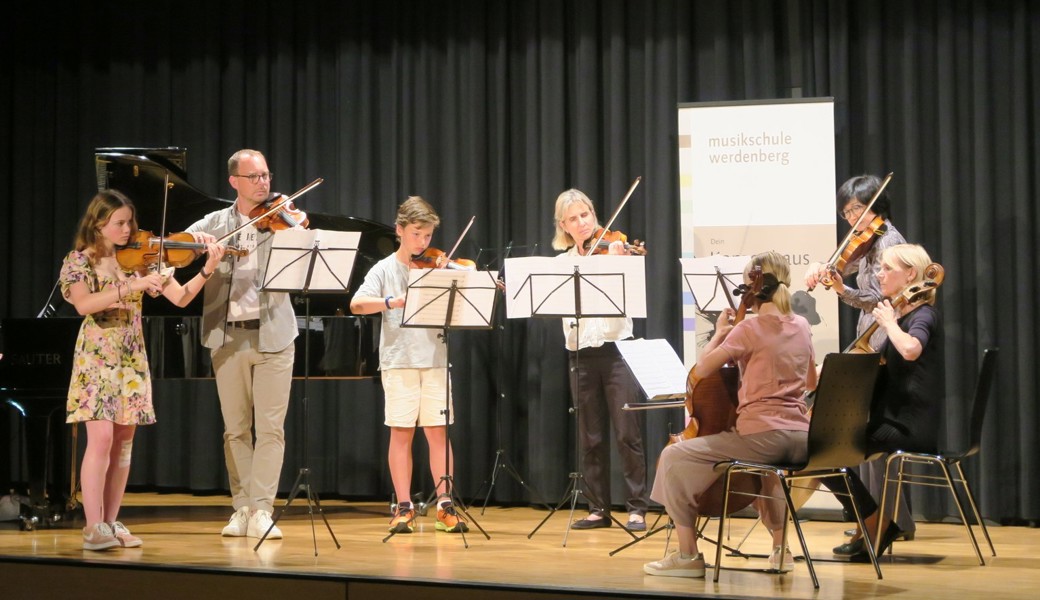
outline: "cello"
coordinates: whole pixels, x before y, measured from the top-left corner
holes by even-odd
[[[932,262],[925,270],[923,280],[909,286],[899,295],[891,300],[892,308],[898,310],[903,305],[915,303],[931,292],[937,289],[944,282],[944,268],[938,263]],[[871,337],[880,325],[875,321],[854,341],[845,349],[843,353],[871,353],[878,352],[870,344]]]
[[[703,378],[697,378],[695,374],[696,365],[688,372],[685,405],[691,420],[683,432],[670,436],[671,443],[722,432],[735,427],[740,374],[737,365],[725,365],[714,373]],[[761,293],[764,282],[760,266],[755,266],[747,273],[751,284],[743,284],[735,290],[742,296],[739,308],[735,307],[729,293],[725,296],[736,313],[733,319],[734,326],[743,320],[757,295]],[[761,489],[761,481],[759,477],[743,474],[731,479],[731,498],[728,505],[732,512],[738,511],[750,504]],[[699,514],[706,516],[718,516],[722,513],[724,485],[723,479],[719,477],[698,499]],[[721,272],[717,272],[720,283],[724,283]]]

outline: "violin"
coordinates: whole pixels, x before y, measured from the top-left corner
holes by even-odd
[[[845,268],[848,263],[863,257],[870,249],[876,239],[884,235],[887,231],[887,225],[882,217],[876,216],[868,223],[863,226],[863,219],[870,211],[893,177],[893,173],[889,173],[882,182],[854,225],[824,266],[825,270],[819,280],[828,289],[834,284],[833,278],[838,273],[843,273]],[[807,291],[813,291],[816,286],[810,286]]]
[[[887,225],[881,216],[875,216],[875,218],[861,230],[854,232],[843,241],[843,246],[839,246],[840,253],[832,263],[828,263],[827,271],[821,276],[821,282],[828,290],[833,284],[834,274],[844,272],[846,265],[851,262],[857,261],[869,252],[875,240],[887,233]]]
[[[627,235],[617,230],[613,231],[600,227],[583,243],[582,252],[583,255],[595,255],[608,253],[610,245],[615,242],[623,242],[625,251],[630,255],[636,255],[645,256],[647,253],[644,242],[637,239],[631,244],[629,244]],[[595,248],[592,247],[594,241],[596,241]]]
[[[897,310],[902,306],[914,303],[922,299],[929,293],[941,286],[944,280],[944,268],[938,263],[932,263],[925,269],[923,281],[908,286],[901,294],[890,300],[892,307]],[[880,325],[875,321],[851,344],[843,351],[847,353],[873,353],[877,351],[870,344],[870,339]]]
[[[262,232],[283,230],[309,226],[309,220],[306,213],[296,208],[291,199],[282,194],[275,194],[264,203],[250,210],[249,219],[256,219],[255,226],[257,230]],[[277,206],[277,211],[272,209]]]
[[[423,269],[424,268],[442,268],[458,270],[476,270],[476,265],[475,261],[468,259],[447,259],[446,253],[441,250],[435,248],[429,247],[422,253],[411,258],[411,268]]]
[[[174,233],[162,238],[162,246],[163,258],[159,258],[160,238],[149,231],[139,230],[136,235],[125,245],[116,250],[116,259],[120,266],[126,271],[140,271],[160,262],[165,265],[180,268],[188,266],[199,256],[206,251],[207,244],[195,242],[193,235],[186,232]],[[249,252],[230,245],[226,253],[235,256],[245,256]]]

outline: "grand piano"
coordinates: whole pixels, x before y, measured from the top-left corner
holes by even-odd
[[[64,422],[64,409],[74,344],[81,320],[62,298],[56,285],[36,319],[3,319],[0,324],[0,398],[23,418],[25,444],[17,451],[25,453],[30,505],[23,513],[23,529],[58,522],[65,513],[75,508],[74,477],[75,462]],[[359,251],[346,294],[310,294],[310,320],[305,319],[303,299],[293,295],[300,329],[293,377],[340,378],[373,378],[378,365],[379,318],[349,316],[349,300],[371,266],[397,249],[393,227],[364,219],[307,211],[311,228],[361,232]],[[158,234],[162,223],[164,178],[170,175],[166,232],[179,232],[209,212],[227,207],[232,202],[208,195],[187,182],[187,150],[180,148],[97,148],[95,156],[98,189],[117,189],[135,201],[139,226]],[[162,299],[144,298],[144,329],[153,379],[212,377],[209,353],[200,343],[202,294],[188,308],[180,309]],[[177,270],[176,278],[185,281],[194,275],[205,261]]]

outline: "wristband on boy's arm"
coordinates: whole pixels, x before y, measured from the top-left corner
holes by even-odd
[[[391,309],[390,302],[390,300],[395,297],[393,295],[389,295],[384,298],[385,305],[387,309]]]

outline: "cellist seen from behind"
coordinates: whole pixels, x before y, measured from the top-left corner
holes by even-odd
[[[704,577],[705,563],[697,545],[696,522],[699,515],[698,499],[719,477],[712,466],[719,461],[737,459],[759,462],[800,462],[806,458],[809,420],[804,399],[804,391],[816,388],[815,358],[809,323],[791,309],[790,268],[787,259],[774,251],[754,256],[743,271],[746,284],[753,268],[761,267],[761,289],[746,300],[757,317],[731,325],[735,312],[728,308],[719,318],[714,336],[706,346],[692,374],[694,403],[697,399],[696,382],[715,372],[728,362],[737,363],[742,374],[738,397],[736,429],[679,442],[664,448],[650,498],[665,506],[676,527],[680,549],[661,560],[645,564],[644,571],[653,576]],[[788,570],[794,566],[790,550],[781,549],[784,515],[782,493],[775,477],[763,480],[763,493],[777,499],[759,503],[763,521],[773,534],[774,548],[770,561],[770,568]]]

